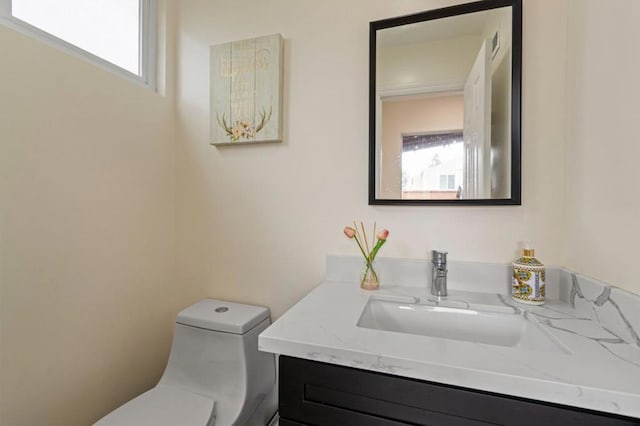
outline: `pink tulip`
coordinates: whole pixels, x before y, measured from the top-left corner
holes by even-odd
[[[356,231],[354,228],[350,227],[345,227],[343,232],[347,237],[351,239],[355,237],[356,233]]]
[[[380,240],[386,240],[389,234],[389,232],[387,229],[383,229],[377,236],[377,238]]]

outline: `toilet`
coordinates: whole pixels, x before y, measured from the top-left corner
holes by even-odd
[[[98,421],[94,426],[265,426],[275,417],[277,406],[276,373],[274,355],[258,351],[258,335],[271,324],[267,308],[209,299],[205,299],[181,311],[177,317],[174,336],[167,366],[159,382],[155,387],[121,406]]]

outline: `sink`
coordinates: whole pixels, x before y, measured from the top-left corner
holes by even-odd
[[[534,322],[528,320],[506,307],[493,306],[482,309],[472,307],[453,307],[455,303],[434,306],[415,303],[407,303],[370,298],[357,324],[359,327],[477,343],[517,348],[523,350],[568,353],[555,340],[554,338]],[[468,306],[462,301],[462,305]]]

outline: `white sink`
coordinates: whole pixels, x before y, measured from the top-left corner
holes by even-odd
[[[522,315],[514,313],[505,306],[507,313],[495,306],[482,310],[475,308],[462,308],[447,306],[435,306],[387,301],[370,298],[357,324],[359,327],[463,341],[517,348],[525,350],[568,353],[554,341],[555,339],[535,323],[526,319]]]

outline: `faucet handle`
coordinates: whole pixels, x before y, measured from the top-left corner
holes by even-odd
[[[432,261],[434,264],[441,265],[446,264],[447,260],[447,252],[443,252],[435,250],[432,250]]]

